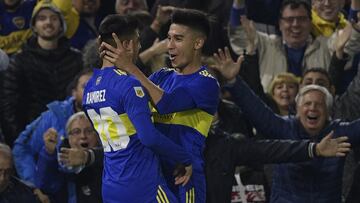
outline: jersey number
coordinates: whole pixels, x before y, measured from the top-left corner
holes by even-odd
[[[100,116],[96,111],[92,109],[88,109],[87,112],[94,125],[94,127],[97,131],[100,137],[102,144],[104,148],[104,152],[108,152],[115,151],[126,148],[129,143],[130,139],[126,132],[126,128],[118,115],[111,107],[100,108]]]

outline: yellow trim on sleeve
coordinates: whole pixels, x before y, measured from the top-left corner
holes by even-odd
[[[170,124],[183,125],[194,129],[204,136],[207,137],[212,121],[214,116],[209,114],[206,112],[202,110],[198,109],[195,109],[191,110],[180,112],[169,114],[161,115],[158,113],[153,111],[154,123]]]

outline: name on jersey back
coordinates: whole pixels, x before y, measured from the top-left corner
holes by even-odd
[[[91,104],[100,102],[104,102],[106,101],[105,97],[106,91],[105,89],[101,90],[100,90],[87,93],[86,98],[86,104]]]

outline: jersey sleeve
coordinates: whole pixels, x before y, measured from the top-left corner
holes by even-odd
[[[215,114],[219,100],[219,86],[216,80],[212,78],[201,77],[197,80],[195,80],[189,84],[185,84],[182,86],[177,88],[170,92],[164,92],[163,96],[156,106],[158,111],[162,114],[171,113],[197,108],[202,109],[211,114]]]
[[[138,137],[141,143],[150,148],[156,153],[161,156],[169,158],[186,165],[191,165],[191,160],[189,154],[181,147],[173,142],[168,138],[156,130],[151,120],[150,110],[148,104],[148,100],[142,87],[137,83],[133,83],[133,87],[128,89],[127,93],[124,96],[124,110],[128,115],[137,132]],[[144,95],[141,97],[142,93]]]
[[[125,94],[123,95],[121,99],[123,102],[125,112],[129,115],[129,117],[132,115],[140,114],[142,113],[150,115],[149,103],[149,99],[147,94],[146,94],[145,90],[138,81],[130,81],[129,80],[127,89],[125,90]]]

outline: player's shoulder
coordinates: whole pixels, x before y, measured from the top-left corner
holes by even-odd
[[[218,81],[217,80],[211,72],[205,67],[204,67],[200,69],[198,73],[198,74],[200,78],[209,79],[214,81]]]
[[[114,79],[117,83],[119,85],[124,87],[129,86],[137,85],[140,84],[138,80],[134,77],[130,75],[129,75],[124,71],[115,68],[114,70],[113,68],[111,75],[109,79]]]
[[[165,67],[160,68],[158,71],[157,71],[153,73],[150,77],[159,77],[172,74],[175,73],[175,70],[171,68]]]
[[[219,88],[219,84],[217,80],[212,74],[210,71],[209,71],[204,67],[202,67],[198,72],[194,73],[194,77],[189,84],[188,82],[187,85],[188,86],[194,89],[201,89],[205,92],[217,90]]]

